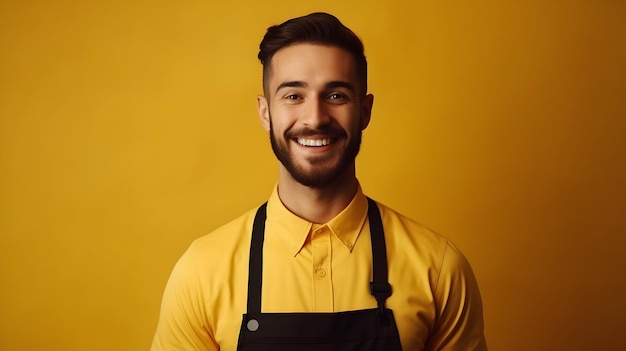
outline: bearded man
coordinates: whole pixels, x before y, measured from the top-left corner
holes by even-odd
[[[258,57],[263,65],[263,96],[256,97],[260,122],[269,133],[272,148],[279,161],[278,181],[267,202],[194,242],[174,268],[164,293],[159,324],[153,341],[152,350],[438,350],[487,350],[483,330],[482,304],[476,280],[466,259],[450,241],[412,220],[365,196],[355,175],[355,158],[359,151],[362,132],[369,124],[374,98],[367,90],[367,65],[361,40],[334,16],[315,12],[269,28],[261,43]]]

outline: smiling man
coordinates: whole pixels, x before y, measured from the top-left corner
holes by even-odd
[[[266,96],[257,97],[262,125],[269,130],[273,149],[286,171],[283,175],[290,176],[298,183],[311,188],[320,188],[334,183],[341,174],[351,170],[360,145],[361,130],[365,128],[369,119],[373,96],[361,96],[354,85],[357,80],[353,68],[352,57],[342,49],[315,44],[301,43],[285,48],[276,53],[272,59],[274,68],[268,78]]]
[[[357,187],[354,161],[360,148],[361,132],[368,125],[373,102],[373,95],[365,95],[365,79],[360,77],[355,68],[355,58],[344,49],[312,42],[293,43],[275,52],[272,56],[265,58],[266,52],[262,49],[259,56],[265,67],[265,96],[258,96],[259,113],[262,125],[269,131],[272,147],[280,163],[278,188],[282,203],[294,203],[287,208],[301,217],[316,223],[325,223],[344,208],[353,197]],[[308,202],[317,198],[322,202]]]
[[[367,91],[367,65],[361,40],[330,14],[314,13],[269,28],[260,46],[259,58],[263,66],[264,96],[256,97],[261,125],[269,132],[272,148],[279,161],[278,182],[267,202],[194,242],[176,265],[165,290],[159,323],[151,350],[486,350],[480,294],[472,271],[466,259],[447,239],[365,196],[355,175],[355,158],[359,151],[362,132],[369,124],[374,98]]]

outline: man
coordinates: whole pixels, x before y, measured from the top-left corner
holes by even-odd
[[[374,97],[367,93],[367,67],[361,40],[334,17],[323,13],[315,13],[269,28],[260,46],[259,58],[263,66],[264,95],[257,98],[260,122],[269,133],[273,150],[280,162],[278,182],[268,202],[194,242],[176,265],[165,290],[160,319],[151,350],[486,350],[483,328],[482,305],[476,281],[469,265],[460,252],[445,238],[365,196],[355,176],[355,158],[359,150],[362,131],[369,123]]]

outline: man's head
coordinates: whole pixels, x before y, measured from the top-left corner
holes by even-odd
[[[272,58],[276,52],[288,46],[300,43],[310,43],[336,47],[346,50],[354,57],[356,73],[360,84],[359,92],[364,96],[367,91],[367,63],[362,42],[355,33],[345,26],[335,17],[326,13],[313,13],[308,15],[291,19],[281,24],[269,27],[261,43],[258,58],[263,66],[263,82],[264,92],[267,97],[269,93],[267,84],[272,72]]]
[[[339,183],[354,176],[354,161],[359,150],[362,131],[369,123],[373,99],[373,95],[366,95],[366,66],[362,43],[355,34],[340,23],[335,17],[325,14],[313,14],[308,16],[293,19],[269,29],[262,43],[259,57],[264,66],[264,86],[265,96],[258,96],[259,117],[265,129],[269,131],[272,148],[282,165],[281,174],[309,187],[320,188]]]

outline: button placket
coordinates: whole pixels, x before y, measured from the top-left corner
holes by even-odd
[[[333,311],[333,300],[331,272],[331,243],[330,232],[326,226],[315,228],[312,233],[311,241],[312,245],[313,261],[312,271],[313,275],[313,285],[315,306],[315,310],[320,312],[325,311],[329,312]]]

